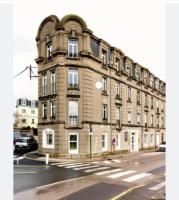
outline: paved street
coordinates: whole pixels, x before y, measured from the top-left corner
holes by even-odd
[[[89,200],[93,199],[98,200],[112,199],[112,198],[128,200],[147,200],[153,196],[159,196],[165,194],[165,153],[157,152],[149,152],[151,153],[130,154],[123,157],[109,159],[84,162],[76,161],[63,161],[51,163],[47,167],[44,162],[34,161],[28,160],[23,158],[20,160],[18,165],[14,164],[14,186],[15,200],[27,199],[42,199],[51,200],[56,199],[73,200],[77,199],[80,200]]]

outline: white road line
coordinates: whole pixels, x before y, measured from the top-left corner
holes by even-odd
[[[99,168],[91,169],[89,170],[85,170],[86,173],[88,173],[101,170],[108,169],[112,167],[101,167]]]
[[[125,179],[123,179],[123,181],[130,182],[132,182],[140,179],[148,176],[152,174],[148,173],[144,173],[146,172],[142,173],[141,173],[130,177]]]
[[[126,175],[136,172],[132,170],[130,170],[128,171],[122,172],[114,174],[107,176],[109,178],[115,179],[116,178]]]
[[[162,182],[153,187],[149,188],[150,190],[154,190],[155,191],[160,189],[165,186],[165,181]]]
[[[99,167],[99,165],[91,165],[93,166],[88,166],[84,167],[74,168],[74,170],[81,170],[91,168]]]
[[[67,163],[69,164],[64,164],[56,165],[59,167],[72,166],[72,165],[83,164],[81,163]]]
[[[25,158],[21,156],[22,157],[17,157],[13,159],[15,160],[21,160]]]
[[[74,165],[65,167],[66,168],[72,168],[85,166],[89,166],[91,164],[76,164],[78,165]]]
[[[73,163],[71,162],[60,162],[58,163],[52,163],[49,165],[55,165],[66,164]]]
[[[101,172],[95,173],[95,175],[103,175],[109,173],[121,171],[123,169],[112,169],[114,170],[110,170]]]
[[[122,161],[118,160],[114,159],[116,160],[111,160],[117,163],[120,163]]]
[[[51,186],[62,183],[67,182],[71,182],[71,181],[84,178],[85,177],[77,177],[79,178],[75,178],[62,181],[57,182],[50,184],[38,187],[35,188],[37,189],[41,189],[46,187]]]
[[[94,164],[99,164],[101,162],[97,161],[95,161],[90,163]]]
[[[105,160],[107,161],[102,161],[106,164],[111,164],[111,161]]]

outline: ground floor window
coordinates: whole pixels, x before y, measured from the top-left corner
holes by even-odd
[[[72,154],[78,154],[78,133],[69,133],[69,153]]]
[[[150,141],[153,145],[154,141],[154,134],[151,134],[151,141]]]
[[[102,134],[102,151],[106,151],[107,149],[107,135],[106,134]]]
[[[144,134],[144,144],[145,144],[149,143],[147,141],[147,134]]]
[[[120,149],[120,134],[117,134],[116,137],[116,148],[119,149]]]
[[[51,129],[48,128],[44,130],[43,133],[43,148],[52,148],[53,150],[54,146],[54,131],[55,130]]]

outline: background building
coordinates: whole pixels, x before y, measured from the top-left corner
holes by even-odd
[[[38,118],[38,101],[36,100],[29,100],[26,98],[20,98],[18,99],[17,100],[15,114],[15,120],[14,127],[17,128],[24,128],[28,127],[33,128],[37,128]]]
[[[74,15],[68,15],[59,20],[56,16],[52,15],[44,19],[40,25],[36,39],[37,43],[38,55],[37,61],[39,76],[38,80],[39,102],[38,128],[39,136],[39,153],[49,153],[55,155],[74,157],[92,156],[125,150],[132,151],[138,151],[145,148],[155,148],[160,142],[165,140],[165,83],[155,76],[146,68],[137,63],[127,56],[119,49],[112,46],[102,39],[95,36],[91,30],[89,30],[85,22],[81,17]],[[102,82],[102,87],[99,91],[95,86],[98,81]]]

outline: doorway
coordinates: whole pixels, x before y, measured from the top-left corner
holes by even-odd
[[[135,152],[139,150],[138,143],[138,133],[136,132],[132,132],[131,135],[131,152]]]

